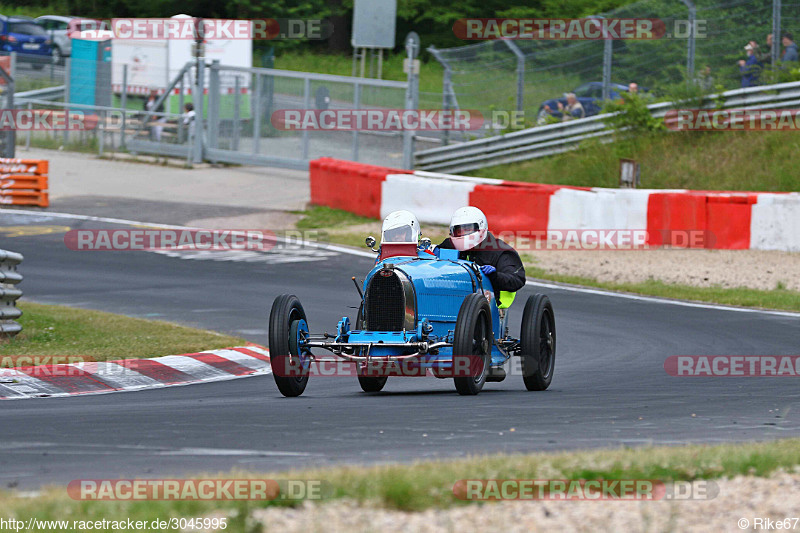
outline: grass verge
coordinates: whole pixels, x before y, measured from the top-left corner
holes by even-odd
[[[584,143],[579,150],[544,158],[470,171],[469,175],[518,181],[580,186],[617,188],[619,184],[619,158],[632,158],[641,164],[641,188],[685,188],[699,190],[775,191],[780,192],[800,191],[800,178],[795,167],[796,154],[800,149],[800,137],[788,131],[765,132],[674,132],[639,137],[633,140],[604,144],[596,141]]]
[[[800,439],[788,439],[766,443],[726,444],[713,446],[651,447],[544,454],[492,455],[449,461],[421,462],[409,465],[357,466],[285,472],[275,475],[234,472],[223,476],[229,479],[322,480],[328,494],[324,501],[343,498],[354,500],[366,506],[412,511],[469,504],[453,496],[453,484],[462,479],[645,479],[668,482],[733,477],[738,475],[767,476],[779,469],[794,471],[800,461]],[[277,500],[263,502],[201,501],[74,501],[67,495],[66,486],[52,486],[44,489],[37,498],[21,497],[12,492],[0,493],[0,507],[16,519],[67,520],[143,520],[202,517],[214,513],[229,516],[228,532],[261,531],[249,518],[252,509],[277,505],[288,506],[300,503]]]
[[[800,292],[794,291],[781,287],[770,290],[764,290],[745,288],[699,287],[666,283],[656,280],[650,280],[639,283],[618,283],[604,282],[590,278],[564,275],[547,271],[537,266],[533,258],[525,254],[521,254],[528,279],[536,279],[658,297],[705,302],[727,305],[794,311],[800,311]],[[344,211],[327,207],[316,206],[304,211],[294,212],[305,216],[297,224],[298,228],[307,228],[324,229],[324,235],[332,243],[364,248],[364,238],[369,234],[379,239],[381,222]],[[426,224],[423,229],[424,236],[431,238],[433,243],[440,243],[447,235],[447,227]]]
[[[56,150],[63,150],[91,154],[97,154],[99,145],[96,137],[91,137],[84,139],[72,140],[65,144],[61,138],[46,136],[32,136],[30,142],[30,146],[34,148],[38,148]],[[17,135],[17,146],[26,146],[26,140],[23,135]],[[113,151],[107,149],[108,152]]]
[[[24,314],[19,321],[24,329],[15,337],[0,341],[0,356],[64,355],[87,356],[97,361],[130,358],[142,358],[195,352],[241,345],[245,343],[243,339],[161,321],[132,318],[116,314],[59,306],[38,304],[22,301],[17,304]]]
[[[302,211],[292,211],[293,214],[304,215],[296,224],[297,229],[317,229],[321,228],[330,229],[335,229],[356,224],[364,224],[375,223],[375,220],[357,215],[344,210],[336,209],[324,206],[312,206],[307,209]]]

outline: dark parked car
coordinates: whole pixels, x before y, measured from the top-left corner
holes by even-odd
[[[590,82],[580,86],[571,92],[575,93],[576,97],[583,107],[587,117],[599,114],[602,108],[603,102],[602,96],[603,90],[603,82]],[[562,97],[545,101],[540,106],[537,115],[537,121],[540,125],[546,123],[548,113],[544,108],[546,104],[552,111],[550,115],[560,120],[563,114],[558,110],[558,101],[566,107],[567,103],[566,95]],[[610,100],[617,100],[621,98],[621,94],[628,91],[628,86],[616,83],[610,83]],[[647,89],[640,88],[639,90],[645,92]]]
[[[18,60],[31,63],[34,69],[42,69],[46,63],[51,63],[52,43],[44,27],[32,19],[25,17],[7,17],[0,14],[0,51],[7,53],[14,52],[18,54]]]

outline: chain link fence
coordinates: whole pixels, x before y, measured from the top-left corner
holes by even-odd
[[[63,61],[59,63],[53,61],[51,55],[29,54],[22,52],[14,52],[0,51],[0,67],[7,71],[16,82],[16,91],[23,92],[64,85],[66,78],[66,70]]]
[[[203,161],[252,165],[272,165],[306,169],[309,160],[325,156],[397,167],[410,167],[414,146],[429,147],[440,145],[439,139],[412,138],[411,132],[294,129],[285,127],[277,118],[287,111],[358,110],[402,110],[418,100],[418,85],[405,82],[225,65],[215,62],[200,62],[191,62],[169,71],[170,79],[157,84],[145,71],[149,65],[67,58],[63,90],[56,101],[45,101],[39,93],[23,95],[16,103],[17,108],[53,112],[58,116],[79,116],[88,127],[84,129],[57,131],[25,131],[18,142],[25,146],[62,147],[100,153],[118,151],[183,158],[189,164]]]
[[[325,156],[393,166],[403,166],[403,136],[401,132],[355,131],[312,131],[286,130],[274,117],[280,117],[287,111],[306,110],[404,109],[407,84],[402,82],[264,69],[249,69],[213,64],[209,70],[209,93],[220,96],[210,99],[208,123],[217,125],[209,134],[207,141],[209,160],[236,160],[245,164],[266,157],[277,159],[293,157],[305,161]]]
[[[658,19],[664,23],[665,34],[661,38],[646,40],[491,40],[448,49],[428,49],[444,69],[442,105],[446,108],[473,109],[491,117],[493,111],[524,111],[526,128],[541,123],[543,102],[560,98],[567,92],[575,92],[579,99],[588,98],[598,101],[598,112],[604,98],[616,99],[633,82],[655,99],[672,99],[676,94],[685,94],[688,81],[707,94],[740,87],[742,75],[738,61],[748,58],[744,46],[755,40],[759,46],[756,52],[759,62],[756,84],[800,80],[800,71],[794,66],[775,63],[784,51],[780,37],[775,38],[776,46],[770,48],[766,42],[768,33],[800,32],[800,3],[777,0],[710,0],[693,3],[689,0],[642,0],[595,17],[609,19]]]

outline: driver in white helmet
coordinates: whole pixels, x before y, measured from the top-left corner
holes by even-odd
[[[476,207],[466,206],[455,211],[451,218],[449,233],[450,237],[444,240],[438,247],[449,249],[457,249],[459,253],[459,258],[472,261],[479,265],[481,270],[490,280],[495,291],[516,292],[524,286],[526,281],[524,267],[518,254],[514,248],[489,232],[487,220],[483,212]]]
[[[421,237],[420,225],[415,215],[409,211],[405,210],[399,210],[389,213],[385,218],[382,225],[381,242],[394,243],[417,243]]]

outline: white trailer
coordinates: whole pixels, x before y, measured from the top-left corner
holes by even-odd
[[[122,91],[124,65],[127,65],[127,94],[145,95],[154,89],[161,93],[167,88],[187,62],[194,61],[194,41],[190,39],[142,39],[112,38],[112,84],[114,92],[118,94]],[[207,39],[204,43],[204,57],[207,63],[217,59],[222,66],[252,67],[252,39]],[[235,76],[223,72],[220,78],[221,88],[227,90],[234,88]],[[238,73],[240,87],[244,93],[249,89],[250,76]],[[187,84],[194,81],[194,75],[186,78]],[[186,15],[178,15],[171,18],[191,18]],[[191,87],[185,86],[187,94]]]

